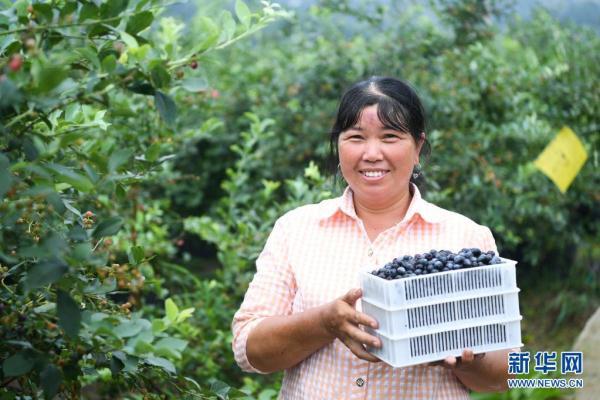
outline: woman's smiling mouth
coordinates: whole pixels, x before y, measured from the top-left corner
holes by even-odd
[[[389,170],[360,170],[359,172],[368,180],[377,180],[382,178],[389,173]]]

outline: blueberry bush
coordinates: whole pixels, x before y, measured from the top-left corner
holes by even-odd
[[[183,22],[165,15],[166,2],[154,0],[128,0],[35,2],[4,2],[0,18],[0,171],[0,339],[0,392],[3,398],[77,398],[86,393],[92,398],[202,398],[228,394],[235,397],[236,391],[219,382],[198,381],[199,374],[183,374],[183,354],[201,333],[186,322],[196,311],[196,307],[179,307],[173,297],[177,279],[164,279],[172,272],[157,260],[174,254],[169,230],[160,225],[169,201],[154,194],[155,183],[168,169],[176,148],[214,128],[216,121],[207,119],[202,125],[179,123],[177,113],[186,96],[195,96],[190,102],[201,103],[211,97],[206,75],[198,73],[198,64],[210,55],[250,35],[286,14],[278,5],[265,2],[253,12],[243,1],[236,1],[232,11],[225,9],[215,16],[198,15],[194,40],[182,40]]]

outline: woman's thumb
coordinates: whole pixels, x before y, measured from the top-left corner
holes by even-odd
[[[352,289],[346,293],[343,297],[343,300],[349,304],[354,305],[354,304],[362,295],[362,290],[359,288],[355,289]]]

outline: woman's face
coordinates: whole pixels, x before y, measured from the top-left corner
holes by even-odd
[[[404,196],[409,187],[409,183],[414,166],[419,162],[419,154],[423,141],[416,143],[411,134],[385,128],[377,116],[377,105],[372,105],[364,109],[359,120],[356,125],[341,133],[338,139],[338,144],[341,173],[359,200],[373,204],[386,204]]]

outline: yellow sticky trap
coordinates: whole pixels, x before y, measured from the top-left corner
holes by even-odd
[[[570,128],[565,126],[559,132],[538,157],[533,164],[554,182],[562,193],[565,193],[587,159],[588,155],[581,141]]]

